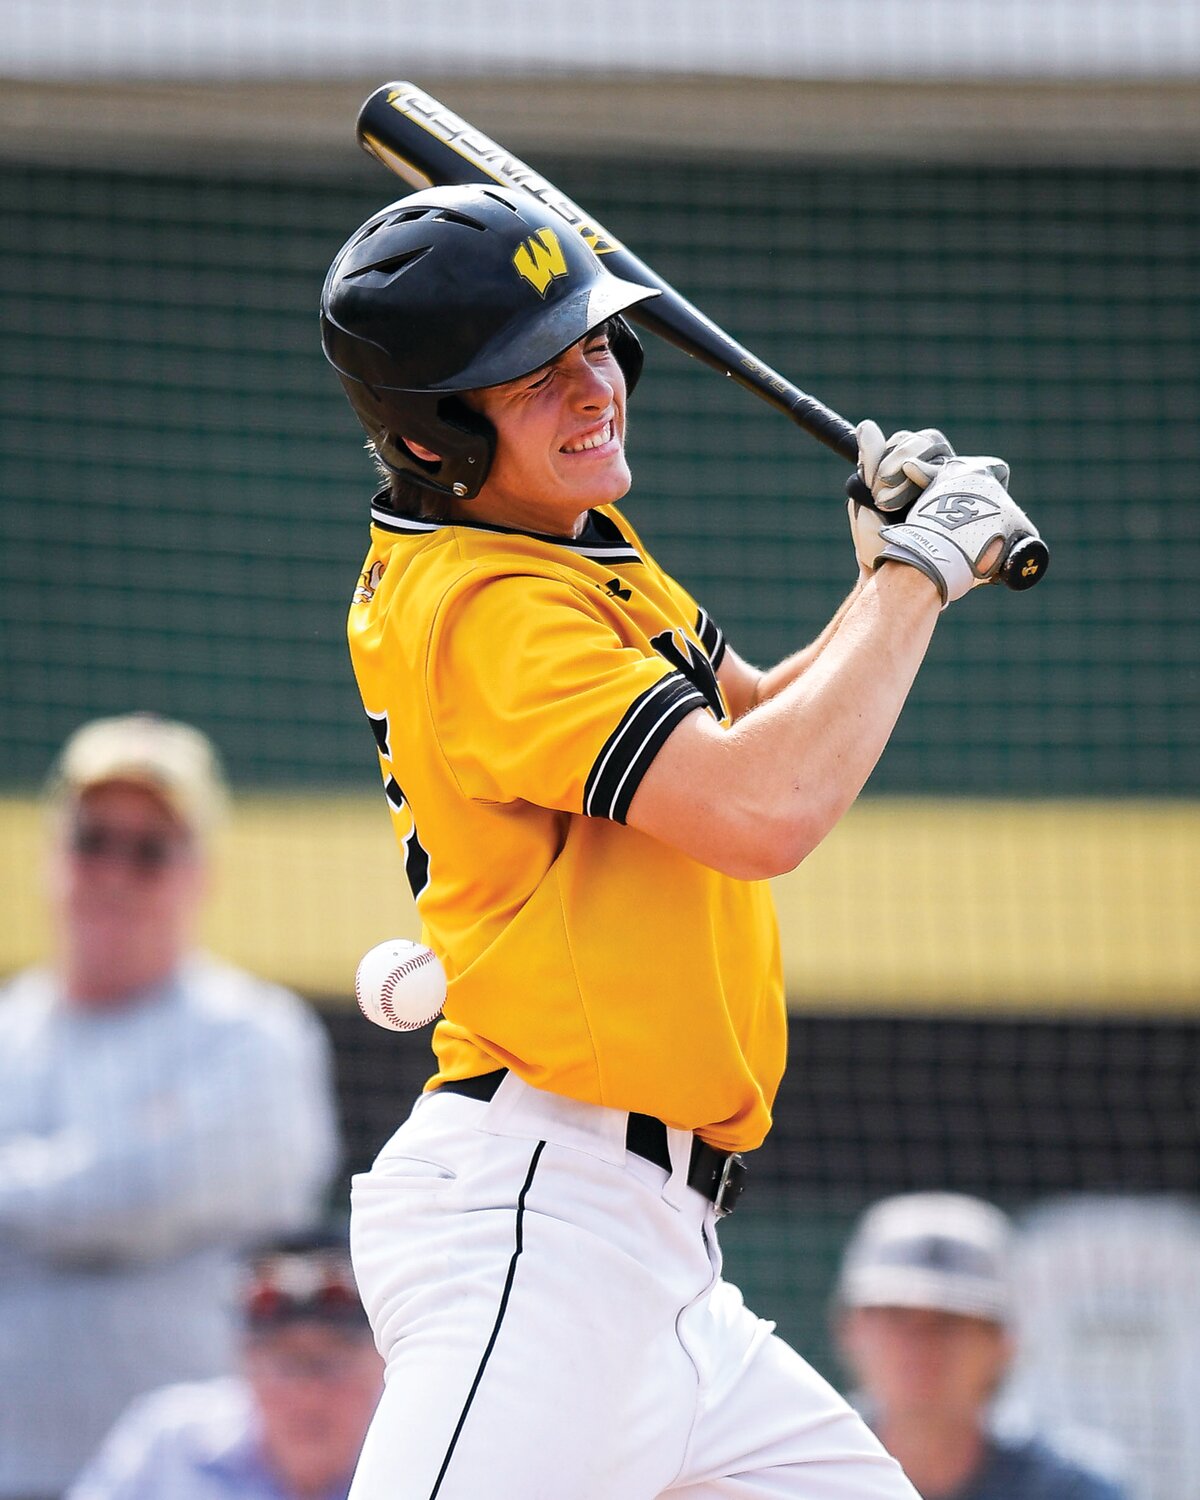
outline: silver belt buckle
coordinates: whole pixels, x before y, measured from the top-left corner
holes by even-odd
[[[717,1217],[724,1217],[731,1213],[743,1189],[746,1170],[742,1156],[738,1153],[731,1153],[723,1162],[715,1193],[714,1201]]]

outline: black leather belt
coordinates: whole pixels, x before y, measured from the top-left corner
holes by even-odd
[[[687,1183],[715,1205],[719,1216],[731,1213],[744,1189],[747,1168],[741,1154],[723,1152],[693,1136]],[[626,1132],[627,1149],[667,1171],[671,1171],[667,1127],[656,1117],[630,1112]],[[500,1070],[465,1079],[448,1081],[439,1086],[439,1091],[450,1092],[481,1100],[491,1100],[508,1070]]]

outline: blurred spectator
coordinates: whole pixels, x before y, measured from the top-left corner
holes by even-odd
[[[214,750],[198,730],[151,716],[133,715],[85,725],[68,741],[51,777],[47,884],[56,938],[55,965],[21,974],[0,995],[0,1498],[56,1496],[133,1396],[168,1382],[229,1371],[235,1354],[231,1299],[238,1254],[250,1243],[306,1223],[321,1209],[337,1155],[330,1049],[323,1026],[296,996],[190,951],[208,868],[208,837],[224,810],[225,790]]]
[[[1039,1436],[1002,1434],[991,1421],[992,1404],[1016,1351],[1010,1329],[1014,1296],[1011,1275],[1012,1230],[1001,1210],[974,1198],[944,1193],[918,1193],[887,1199],[865,1213],[846,1251],[837,1292],[836,1333],[842,1357],[858,1383],[860,1406],[886,1448],[898,1459],[924,1500],[1123,1500],[1123,1491],[1110,1479],[1079,1466]]]
[[[68,1500],[345,1500],[361,1445],[381,1390],[383,1367],[357,1294],[347,1247],[333,1237],[317,1236],[282,1243],[256,1261],[240,1302],[243,1331],[241,1376],[173,1386],[140,1398],[117,1424],[96,1457],[69,1492]]]

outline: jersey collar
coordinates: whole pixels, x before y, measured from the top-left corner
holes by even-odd
[[[371,508],[372,524],[391,534],[419,536],[451,529],[466,529],[479,532],[522,537],[556,547],[579,556],[601,559],[614,563],[642,561],[640,553],[623,534],[612,517],[600,510],[590,510],[583,530],[578,537],[568,538],[466,520],[441,521],[414,517],[393,511],[384,504],[385,491],[373,497]]]

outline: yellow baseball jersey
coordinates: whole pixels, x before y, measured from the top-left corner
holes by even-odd
[[[479,524],[445,523],[396,515],[375,501],[370,552],[349,612],[348,639],[361,697],[375,734],[386,795],[428,943],[446,964],[449,993],[432,1041],[439,1069],[427,1086],[507,1067],[537,1087],[591,1103],[650,1114],[726,1150],[754,1148],[764,1138],[785,1057],[786,1023],[777,927],[768,884],[735,880],[626,825],[628,807],[652,759],[682,718],[697,711],[728,718],[715,673],[725,648],[721,632],[685,590],[657,566],[618,510],[599,507],[575,539],[543,537]]]

